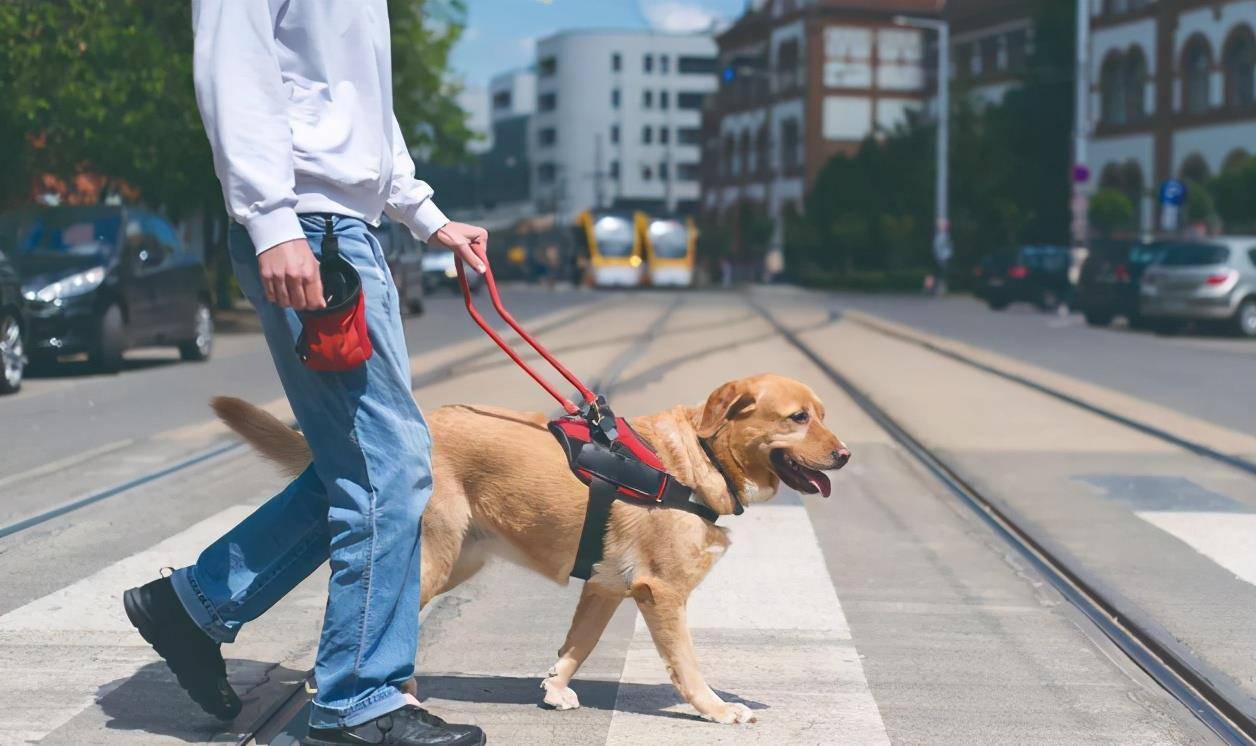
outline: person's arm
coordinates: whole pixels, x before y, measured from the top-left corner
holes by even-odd
[[[487,267],[487,231],[478,227],[450,221],[433,201],[433,189],[425,182],[415,178],[415,166],[410,155],[395,115],[392,119],[393,175],[385,211],[388,216],[406,226],[422,241],[439,243],[456,252],[478,271],[483,272]]]
[[[245,226],[259,255],[259,268],[268,299],[284,307],[311,309],[325,306],[316,263],[297,217],[292,141],[286,106],[288,100],[276,51],[270,5],[263,0],[193,0],[194,65],[193,72],[198,104],[230,216]]]

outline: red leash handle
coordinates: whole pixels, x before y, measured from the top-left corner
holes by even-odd
[[[511,347],[489,324],[474,306],[463,260],[455,253],[456,270],[467,310],[478,326],[521,368],[561,405],[568,414],[579,414],[580,408],[559,392],[521,358]],[[503,305],[490,267],[486,265],[484,276],[492,304],[502,319],[531,347],[581,393],[587,403],[594,404],[598,397],[519,325]]]

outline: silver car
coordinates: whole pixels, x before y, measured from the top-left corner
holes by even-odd
[[[1179,322],[1191,320],[1227,322],[1236,334],[1256,338],[1256,237],[1231,236],[1156,242],[1154,246],[1163,251],[1160,259],[1146,270],[1141,278],[1140,297],[1140,313],[1150,323],[1162,329],[1170,329]]]

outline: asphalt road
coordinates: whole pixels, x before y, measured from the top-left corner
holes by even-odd
[[[635,607],[624,604],[573,686],[584,706],[568,713],[541,709],[538,685],[565,633],[580,585],[556,586],[499,562],[425,608],[418,670],[421,697],[441,716],[482,724],[493,743],[1209,743],[1213,735],[1127,659],[1027,564],[915,462],[738,293],[549,293],[521,287],[506,300],[576,372],[608,382],[618,412],[630,415],[698,401],[727,379],[770,370],[810,383],[827,405],[827,422],[854,450],[852,464],[835,476],[832,500],[783,494],[724,522],[735,543],[690,602],[689,619],[702,668],[720,697],[750,706],[761,722],[733,729],[702,722],[676,695]],[[832,310],[861,308],[936,334],[988,345],[1035,371],[1058,371],[1100,385],[1092,393],[1104,405],[1118,375],[1134,376],[1158,356],[1184,376],[1206,356],[1256,361],[1230,340],[1162,339],[1113,331],[1110,345],[1095,343],[1091,330],[1049,316],[989,313],[967,301],[836,297],[775,288],[755,291],[752,297],[981,489],[1017,510],[1062,553],[1233,683],[1238,697],[1251,697],[1256,668],[1248,647],[1256,633],[1256,490],[1252,478],[841,317]],[[302,684],[312,661],[326,589],[324,570],[315,574],[225,649],[231,677],[247,703],[238,721],[223,727],[198,713],[120,615],[120,590],[181,564],[282,486],[269,467],[240,448],[0,539],[0,702],[0,743],[137,744],[223,741],[256,734],[255,743],[291,744],[301,733]],[[223,392],[282,406],[269,361],[256,333],[225,336],[221,356],[208,364],[138,365],[117,377],[69,376],[34,381],[27,394],[0,401],[0,421],[17,433],[0,456],[0,526],[157,469],[227,438],[206,421],[205,398]],[[452,297],[431,301],[428,315],[408,321],[417,400],[427,410],[452,401],[552,410],[553,403],[479,335]],[[1116,402],[1141,416],[1161,405],[1185,409],[1200,437],[1218,437],[1205,410],[1139,394]],[[1071,356],[1119,344],[1135,349],[1125,369],[1076,363]],[[1067,361],[1033,352],[1032,336]]]
[[[937,299],[915,295],[877,295],[841,293],[818,296],[835,309],[856,309],[1023,360],[1028,363],[1121,391],[1236,430],[1256,436],[1256,341],[1194,332],[1167,337],[1118,325],[1108,328],[1089,328],[1078,313],[1063,318],[1019,303],[1002,312],[991,311],[981,302],[967,295]]]

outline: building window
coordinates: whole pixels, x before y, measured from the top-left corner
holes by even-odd
[[[660,180],[667,181],[670,179],[670,170],[668,162],[660,162],[658,168],[658,172]]]
[[[983,71],[983,60],[981,46],[977,43],[973,43],[969,48],[969,74],[974,77],[980,76]]]
[[[551,163],[542,163],[538,165],[537,176],[539,183],[547,185],[552,184],[556,181],[557,168],[555,164]]]
[[[643,58],[643,69],[644,73],[649,74],[653,72],[654,68],[654,56],[650,54],[646,54]]]
[[[798,121],[793,119],[782,122],[781,161],[783,170],[788,173],[796,171],[800,165],[800,129]]]
[[[679,56],[677,66],[679,74],[697,74],[712,75],[716,73],[718,65],[716,58],[712,57]]]
[[[610,132],[610,142],[617,145],[620,141],[620,125],[612,125]]]
[[[641,171],[641,176],[644,181],[648,181],[652,180],[653,176],[653,170],[651,166],[647,164],[642,164]]]
[[[740,159],[745,173],[748,177],[753,174],[755,170],[754,158],[751,147],[751,139],[749,131],[743,131],[740,138]]]
[[[1146,116],[1146,90],[1148,79],[1147,62],[1140,48],[1134,48],[1127,56],[1124,66],[1124,79],[1126,114],[1125,120],[1132,123],[1142,121]]]
[[[510,90],[496,92],[493,96],[493,110],[498,111],[511,108],[512,102],[512,94]]]
[[[557,94],[552,92],[550,93],[543,93],[538,98],[538,109],[543,112],[554,111],[557,107]]]
[[[659,132],[659,142],[662,144],[670,144],[670,129],[666,127],[660,127]]]
[[[659,108],[665,110],[669,109],[670,105],[670,92],[665,90],[659,92]]]
[[[1187,46],[1183,55],[1182,72],[1183,93],[1182,98],[1184,109],[1189,113],[1200,113],[1208,110],[1211,106],[1210,85],[1212,63],[1211,52],[1207,42],[1201,37],[1195,37]]]
[[[702,109],[705,97],[704,93],[680,92],[677,96],[677,108],[684,110],[698,110]]]
[[[800,66],[800,49],[798,40],[790,40],[782,43],[777,49],[777,67],[776,74],[778,90],[790,90],[801,83]]]
[[[677,181],[684,182],[695,182],[699,180],[699,165],[695,163],[680,163],[677,168]]]
[[[725,177],[735,177],[739,175],[740,171],[740,165],[737,158],[736,140],[732,134],[727,134],[724,138],[723,150],[724,152],[721,162],[725,168]]]
[[[1121,56],[1117,54],[1111,54],[1105,61],[1102,67],[1100,80],[1101,98],[1101,118],[1104,123],[1112,125],[1123,125],[1126,121],[1127,108],[1125,79]]]
[[[770,171],[769,161],[770,155],[770,138],[768,126],[764,125],[759,130],[756,136],[756,149],[757,157],[760,173],[767,175]]]
[[[659,59],[660,73],[663,74],[670,74],[671,58],[667,55],[660,55]]]
[[[644,90],[642,98],[642,108],[649,109],[653,108],[653,91],[649,90]]]
[[[701,141],[701,132],[700,128],[679,128],[677,132],[677,140],[680,145],[698,145]]]
[[[620,161],[614,159],[610,164],[609,174],[611,179],[618,180],[620,177]]]
[[[621,90],[617,88],[611,90],[611,105],[613,109],[619,109],[621,106]]]
[[[1226,103],[1230,107],[1243,108],[1251,106],[1256,100],[1256,39],[1249,28],[1242,28],[1233,35],[1225,51],[1224,60]]]
[[[538,141],[541,146],[548,147],[555,145],[557,141],[557,131],[554,127],[549,127],[538,130]]]
[[[622,54],[617,52],[612,54],[611,63],[611,67],[612,71],[617,73],[622,71]]]
[[[650,125],[643,126],[642,135],[642,140],[643,144],[652,144],[653,140],[653,129]]]
[[[996,63],[996,69],[1000,71],[1006,71],[1009,67],[1010,60],[1009,51],[1009,40],[1007,35],[1000,34],[997,40]]]
[[[557,58],[553,56],[549,56],[540,60],[538,67],[538,71],[541,77],[549,77],[555,75],[557,71],[558,63]]]

